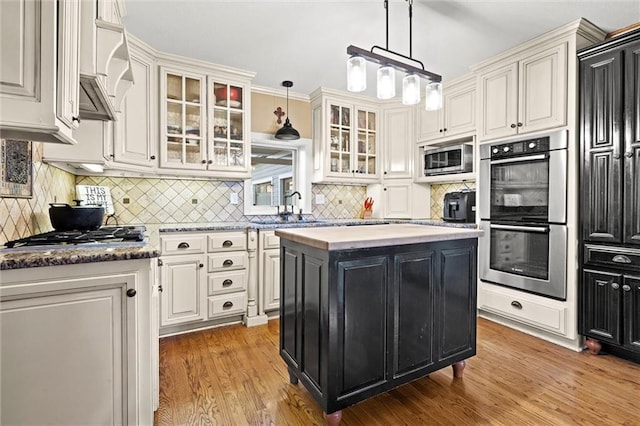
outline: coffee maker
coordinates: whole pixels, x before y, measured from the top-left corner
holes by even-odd
[[[442,220],[450,222],[471,223],[475,223],[476,199],[476,195],[475,191],[467,190],[462,190],[464,191],[446,193],[444,197],[443,215]]]

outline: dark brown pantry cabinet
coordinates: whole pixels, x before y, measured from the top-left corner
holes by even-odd
[[[580,218],[582,229],[582,250],[579,331],[588,338],[587,346],[596,354],[601,348],[620,356],[640,362],[640,28],[579,51],[580,71],[580,125],[581,159]]]
[[[281,354],[288,366],[291,382],[296,384],[300,380],[326,413],[341,415],[338,410],[453,364],[455,374],[460,375],[466,359],[476,354],[476,260],[477,238],[350,250],[324,250],[281,238]]]

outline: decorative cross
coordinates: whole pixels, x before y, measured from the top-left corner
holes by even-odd
[[[281,118],[286,115],[285,111],[283,111],[281,107],[277,107],[277,108],[273,113],[278,117],[277,122],[277,124],[282,124],[282,122]]]

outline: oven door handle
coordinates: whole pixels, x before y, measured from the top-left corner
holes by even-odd
[[[492,165],[503,164],[508,163],[512,163],[528,161],[543,160],[549,158],[549,154],[538,154],[540,155],[535,155],[505,159],[498,160],[494,160],[489,163]]]
[[[545,227],[541,227],[519,226],[507,225],[491,224],[489,228],[494,229],[508,230],[519,231],[530,232],[541,233],[549,233],[549,228]]]

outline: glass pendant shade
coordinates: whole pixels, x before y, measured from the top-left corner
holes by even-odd
[[[402,103],[406,105],[414,105],[420,103],[420,79],[417,75],[413,74],[408,74],[403,78],[402,95]]]
[[[382,99],[392,99],[395,95],[395,71],[393,67],[389,66],[381,66],[377,72],[377,98]]]
[[[432,82],[427,84],[426,88],[425,101],[425,106],[426,110],[430,111],[437,110],[442,108],[442,83],[438,82]]]
[[[347,64],[347,87],[348,91],[353,92],[361,92],[366,90],[366,62],[364,58],[359,56],[354,56],[349,58]]]

